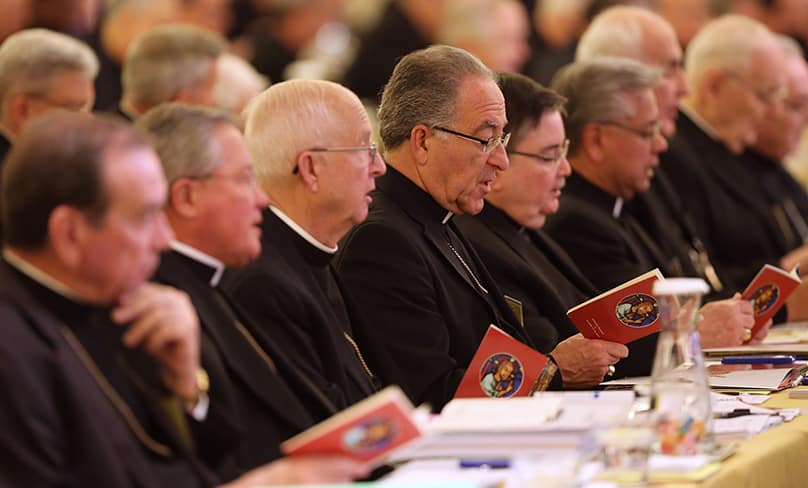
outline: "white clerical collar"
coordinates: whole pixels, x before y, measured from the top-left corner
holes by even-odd
[[[443,219],[441,223],[443,224],[441,225],[446,225],[450,220],[453,216],[455,214],[451,211],[448,211],[446,215]]]
[[[624,201],[622,198],[618,197],[615,201],[612,212],[612,216],[616,219],[620,218],[620,217],[624,203]]]
[[[716,141],[721,142],[716,132],[708,122],[691,108],[683,104],[680,105],[680,110],[689,117],[691,121],[711,138]]]
[[[224,264],[219,260],[191,246],[176,240],[172,240],[169,244],[172,250],[212,268],[215,270],[209,282],[210,286],[214,287],[218,286],[225,269]]]
[[[327,246],[319,241],[295,222],[282,211],[276,207],[269,205],[269,209],[280,219],[301,237],[317,249],[330,254],[335,254],[338,250],[338,246],[331,247]]]
[[[87,299],[82,298],[79,294],[63,283],[57,280],[16,254],[12,250],[5,248],[2,253],[4,258],[9,264],[34,281],[56,293],[70,300],[84,304],[88,303]]]

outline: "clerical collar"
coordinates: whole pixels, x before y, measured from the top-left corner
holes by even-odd
[[[172,240],[169,244],[172,250],[193,260],[201,263],[215,270],[209,281],[210,287],[217,287],[222,276],[225,270],[225,265],[219,260],[191,246],[176,240]]]
[[[87,300],[83,298],[76,292],[66,285],[57,280],[16,254],[6,247],[2,253],[4,259],[13,267],[35,282],[41,285],[59,295],[71,301],[83,304],[88,304]]]
[[[295,222],[282,211],[276,207],[269,205],[269,209],[282,221],[289,227],[310,244],[316,248],[331,255],[335,254],[338,250],[338,246],[330,247],[320,242],[304,229]]]
[[[680,109],[694,124],[712,139],[718,142],[721,142],[716,132],[708,122],[691,108],[681,103]]]
[[[612,211],[612,215],[615,219],[619,219],[620,218],[624,203],[624,201],[622,198],[618,197],[615,201]]]

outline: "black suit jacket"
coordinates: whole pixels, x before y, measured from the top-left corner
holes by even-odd
[[[455,222],[471,243],[504,294],[522,302],[525,328],[533,341],[540,343],[555,335],[561,340],[579,332],[566,316],[566,311],[572,306],[585,300],[596,293],[594,286],[582,275],[568,256],[543,232],[526,229],[518,225],[504,212],[487,201],[484,208],[477,216],[464,215],[455,217]]]
[[[740,163],[750,172],[757,175],[760,186],[762,199],[769,208],[770,213],[778,229],[779,234],[787,249],[793,249],[800,246],[808,237],[808,194],[805,189],[789,172],[781,163],[751,150],[744,153],[740,159]]]
[[[82,487],[86,486],[135,487],[214,486],[217,480],[181,444],[147,389],[143,390],[138,382],[126,382],[130,374],[103,361],[94,363],[100,368],[103,379],[93,374],[72,339],[87,337],[80,329],[86,325],[67,319],[64,311],[78,305],[55,306],[65,300],[2,261],[0,265],[0,320],[3,324],[4,340],[0,342],[0,409],[0,454],[4,467],[0,472],[0,485],[35,487]],[[109,399],[110,386],[125,401],[135,399],[126,409],[133,414],[127,416]],[[88,346],[90,356],[99,349]],[[144,373],[142,368],[133,368],[134,373]]]
[[[236,325],[237,317],[226,301],[209,283],[215,270],[175,251],[163,253],[155,279],[184,291],[189,295],[198,313],[202,332],[202,364],[210,376],[210,390],[211,408],[227,408],[240,424],[241,429],[237,441],[238,447],[234,454],[235,460],[234,473],[229,463],[219,466],[217,470],[224,477],[228,478],[282,456],[278,447],[281,442],[313,425],[313,419],[289,386],[293,382],[311,382],[292,367],[290,362],[278,347],[263,351],[275,365],[275,370],[265,362],[246,336],[239,332]]]
[[[415,403],[428,402],[436,409],[442,408],[452,397],[489,324],[495,324],[520,341],[533,345],[506,304],[500,291],[480,260],[452,223],[441,224],[447,212],[430,196],[393,168],[388,166],[387,174],[379,178],[368,218],[356,227],[344,238],[336,263],[337,270],[351,292],[361,303],[371,324],[382,333],[385,351],[404,371],[401,386]],[[479,290],[447,245],[445,225],[450,227],[468,252],[471,266],[488,292],[488,298]],[[551,337],[539,350],[549,352],[556,342]]]
[[[739,156],[731,153],[723,144],[713,139],[697,126],[685,113],[677,119],[677,134],[672,140],[668,151],[660,156],[661,164],[679,194],[717,265],[731,282],[729,286],[734,290],[743,290],[764,263],[777,264],[780,258],[790,250],[784,241],[762,193],[758,174],[741,164]]]
[[[526,329],[533,339],[548,318],[557,329],[560,341],[580,332],[566,315],[567,310],[598,294],[597,290],[566,252],[549,236],[540,230],[532,230],[521,227],[504,212],[487,202],[482,212],[476,216],[461,216],[457,218],[458,225],[469,239],[504,293],[521,301],[524,312]],[[656,334],[628,344],[630,356],[616,364],[615,377],[649,375],[656,346]]]
[[[660,250],[653,247],[653,239],[647,235],[639,239],[611,214],[617,199],[575,173],[569,177],[560,201],[560,208],[557,214],[548,217],[544,229],[572,258],[586,277],[593,283],[599,292],[606,291],[656,267],[661,268],[663,275],[667,275],[664,265],[666,260],[659,255]]]
[[[391,383],[388,364],[368,337],[372,334],[347,295],[342,291],[329,263],[333,256],[317,249],[296,233],[269,209],[263,213],[261,257],[243,268],[226,272],[221,287],[248,327],[252,327],[255,335],[261,344],[271,348],[273,343],[282,350],[301,374],[317,385],[317,399],[312,398],[312,392],[299,383],[292,385],[315,419],[319,421],[373,393],[376,389],[345,333],[353,338],[370,370],[380,378],[380,383]]]

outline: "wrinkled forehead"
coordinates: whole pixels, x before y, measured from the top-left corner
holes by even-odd
[[[454,101],[454,120],[473,124],[475,130],[480,130],[487,127],[495,128],[504,126],[506,122],[506,109],[504,97],[498,85],[493,79],[482,76],[468,76],[460,82]]]

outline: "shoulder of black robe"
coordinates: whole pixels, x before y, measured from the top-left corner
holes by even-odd
[[[0,265],[0,314],[7,340],[0,344],[0,396],[0,417],[4,434],[0,439],[0,450],[10,469],[0,470],[0,484],[11,486],[92,486],[133,487],[214,486],[218,481],[194,456],[182,447],[172,432],[163,432],[165,438],[155,439],[143,431],[138,420],[125,417],[112,402],[106,388],[91,371],[76,347],[69,342],[74,336],[65,332],[66,326],[50,308],[51,303],[42,300],[51,293],[2,261]],[[164,424],[156,426],[172,430]]]
[[[155,280],[179,288],[189,295],[198,313],[202,332],[202,364],[210,376],[211,414],[216,409],[241,428],[239,432],[233,432],[237,474],[280,457],[279,443],[313,425],[314,421],[281,375],[272,370],[260,354],[265,353],[274,363],[276,357],[277,347],[271,351],[257,350],[249,341],[237,328],[238,319],[228,303],[210,284],[214,269],[174,251],[163,253]],[[222,475],[230,467],[226,465],[216,470]]]
[[[761,194],[758,176],[739,163],[740,156],[731,153],[724,145],[713,139],[695,124],[686,114],[682,114],[677,121],[677,133],[670,143],[669,150],[660,155],[661,164],[697,228],[718,268],[730,283],[725,283],[730,289],[743,290],[764,264],[776,264],[787,251],[780,239],[776,224]]]
[[[282,350],[289,363],[283,371],[295,370],[307,382],[295,381],[290,383],[315,419],[319,421],[371,394],[375,389],[345,334],[351,334],[351,318],[328,269],[332,256],[314,247],[276,216],[271,210],[266,209],[262,226],[262,252],[257,259],[243,268],[226,272],[221,288],[246,325],[254,328],[253,333],[262,344],[273,345]],[[363,345],[358,344],[363,355],[375,352],[361,350]]]
[[[368,218],[352,230],[342,242],[335,266],[350,293],[362,299],[363,312],[371,324],[380,331],[385,350],[396,364],[404,370],[401,386],[415,403],[428,402],[437,410],[451,399],[489,324],[496,324],[522,342],[532,344],[506,304],[500,291],[472,247],[453,226],[441,223],[447,213],[431,197],[390,166],[385,175],[377,179],[377,188]],[[451,232],[465,249],[478,278],[489,293],[485,296],[452,253],[446,239],[447,232]]]

